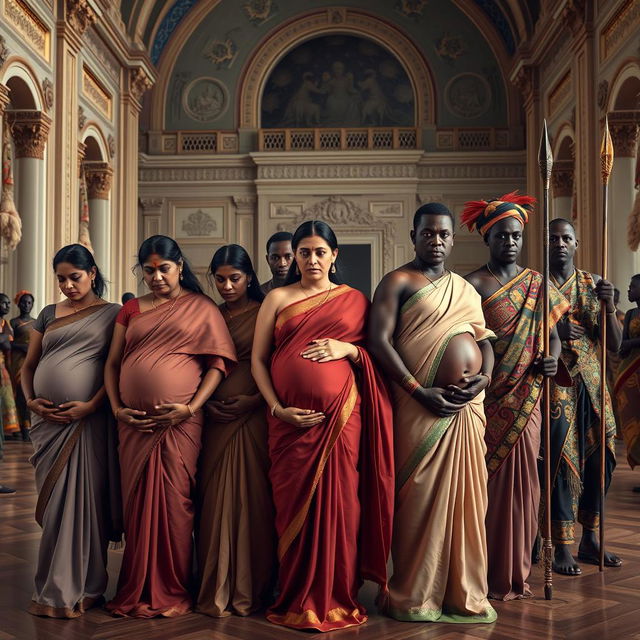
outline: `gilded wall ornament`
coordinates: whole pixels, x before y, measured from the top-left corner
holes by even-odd
[[[449,111],[459,117],[466,119],[474,119],[484,114],[490,106],[492,97],[490,85],[484,77],[474,73],[462,73],[451,79],[445,87],[445,103]]]
[[[237,53],[237,46],[231,38],[225,36],[225,40],[213,40],[208,43],[202,51],[202,55],[219,69],[223,67],[228,68],[230,67]]]
[[[8,58],[10,52],[6,44],[5,38],[0,35],[0,67],[2,67],[5,63]]]
[[[249,21],[256,25],[259,25],[266,21],[277,9],[277,5],[271,0],[249,0],[243,4],[243,8],[249,19]]]
[[[196,79],[187,85],[182,96],[182,102],[184,110],[192,119],[201,122],[212,122],[219,118],[226,110],[228,106],[228,93],[226,89],[220,82],[215,79],[206,77]]]
[[[78,36],[82,36],[89,26],[96,21],[96,15],[87,0],[67,0],[66,5],[66,16],[69,24]]]
[[[141,67],[136,67],[131,70],[130,87],[130,91],[134,98],[139,101],[145,92],[151,88],[152,83],[147,74]]]
[[[53,107],[54,101],[54,86],[49,78],[44,78],[42,82],[43,96],[46,109],[49,110]]]
[[[436,41],[435,46],[436,53],[440,58],[454,61],[466,53],[467,53],[467,47],[465,42],[461,36],[452,36],[445,34]]]

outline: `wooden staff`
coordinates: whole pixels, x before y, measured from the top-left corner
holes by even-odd
[[[539,151],[538,160],[543,186],[543,353],[545,358],[550,355],[550,313],[549,290],[550,269],[549,262],[549,190],[550,180],[553,164],[553,157],[549,140],[546,118],[543,125]],[[551,456],[550,405],[550,379],[545,376],[543,380],[543,410],[544,466],[545,501],[542,551],[545,583],[544,590],[546,600],[552,600],[552,552],[551,529]]]
[[[604,531],[605,476],[606,462],[606,395],[607,391],[606,378],[606,372],[607,350],[606,345],[607,335],[607,318],[605,301],[601,301],[600,319],[601,341],[600,400],[600,443],[601,447],[600,472],[600,522],[599,541],[600,545],[599,570],[604,572],[604,556],[605,552]],[[607,117],[605,117],[604,129],[600,154],[602,184],[603,189],[602,251],[601,278],[607,280],[608,250],[608,183],[612,169],[614,153],[612,141],[609,130]]]

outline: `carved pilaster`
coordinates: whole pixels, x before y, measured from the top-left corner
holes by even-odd
[[[78,109],[78,128],[80,132],[84,129],[86,122],[86,118],[87,120],[84,110],[83,106],[79,106]]]
[[[84,165],[86,181],[87,181],[88,195],[88,199],[97,199],[108,200],[112,184],[113,171],[108,162],[86,162]]]
[[[80,169],[83,161],[86,154],[86,145],[80,141],[78,141],[78,148],[77,152],[78,164],[78,172],[80,175]]]
[[[610,124],[610,131],[614,147],[614,157],[629,157],[636,158],[637,145],[639,136],[639,126],[634,122],[616,122]]]
[[[7,111],[9,121],[12,127],[12,133],[14,141],[16,158],[30,158],[44,159],[44,153],[52,120],[44,112],[38,111]]]
[[[66,0],[66,18],[69,25],[78,36],[82,36],[88,27],[96,21],[96,15],[87,0]]]
[[[0,68],[2,68],[8,58],[10,52],[6,44],[4,37],[0,35]]]
[[[3,115],[6,108],[10,101],[9,96],[9,89],[4,85],[0,83],[0,120]]]
[[[553,197],[573,197],[574,175],[574,165],[573,161],[567,160],[554,162],[551,178],[553,193]]]
[[[525,104],[533,99],[534,95],[535,81],[535,70],[533,66],[529,65],[521,65],[517,72],[512,76],[511,80],[523,96],[523,101]]]
[[[140,67],[136,67],[130,70],[130,94],[138,101],[140,101],[144,93],[151,88],[153,83],[144,70]]]

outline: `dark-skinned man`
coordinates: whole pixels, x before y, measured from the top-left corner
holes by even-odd
[[[273,234],[268,240],[266,244],[266,259],[272,274],[272,279],[262,284],[261,289],[265,295],[273,289],[284,285],[290,267],[293,261],[294,256],[291,243],[292,237],[292,233],[281,231]]]
[[[483,200],[466,203],[461,220],[472,230],[477,229],[489,250],[489,260],[484,266],[465,277],[481,295],[486,324],[497,336],[494,346],[495,363],[485,399],[488,482],[489,501],[486,522],[489,569],[488,573],[489,597],[504,600],[533,597],[527,581],[531,567],[531,551],[538,529],[538,509],[540,490],[537,467],[542,419],[540,405],[543,376],[555,376],[561,347],[555,324],[570,306],[555,288],[550,289],[550,357],[543,358],[543,279],[541,274],[517,264],[522,245],[524,231],[534,199],[528,196],[519,196],[514,192],[490,201]]]
[[[454,245],[453,214],[443,204],[431,203],[420,207],[415,214],[411,234],[416,259],[387,274],[376,289],[370,317],[369,349],[393,383],[396,474],[396,501],[392,550],[394,572],[389,584],[388,614],[397,619],[409,621],[492,623],[497,616],[487,599],[485,517],[487,507],[483,398],[493,364],[492,333],[486,329],[479,295],[463,278],[445,269],[445,262]]]
[[[574,258],[578,243],[573,225],[568,220],[556,219],[550,223],[550,269],[552,281],[572,306],[557,326],[562,343],[561,357],[574,382],[572,387],[552,386],[551,411],[551,454],[553,486],[551,503],[552,519],[552,541],[555,546],[553,567],[556,572],[565,575],[578,575],[582,571],[571,555],[576,520],[582,524],[582,536],[578,551],[578,559],[591,564],[599,564],[599,547],[598,534],[600,507],[600,376],[599,352],[601,345],[600,316],[601,302],[606,306],[607,349],[618,352],[622,335],[616,313],[613,285],[599,276],[576,268]],[[606,390],[605,414],[606,424],[606,448],[605,488],[609,486],[615,463],[614,437],[616,427],[608,390]],[[621,560],[612,553],[605,552],[605,566],[621,566]]]

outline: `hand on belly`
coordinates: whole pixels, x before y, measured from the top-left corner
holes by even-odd
[[[450,385],[454,385],[460,388],[464,388],[469,385],[468,378],[476,375],[481,371],[482,363],[482,354],[473,336],[469,333],[461,333],[450,339],[440,362],[434,379],[433,386],[442,388],[446,388]]]

